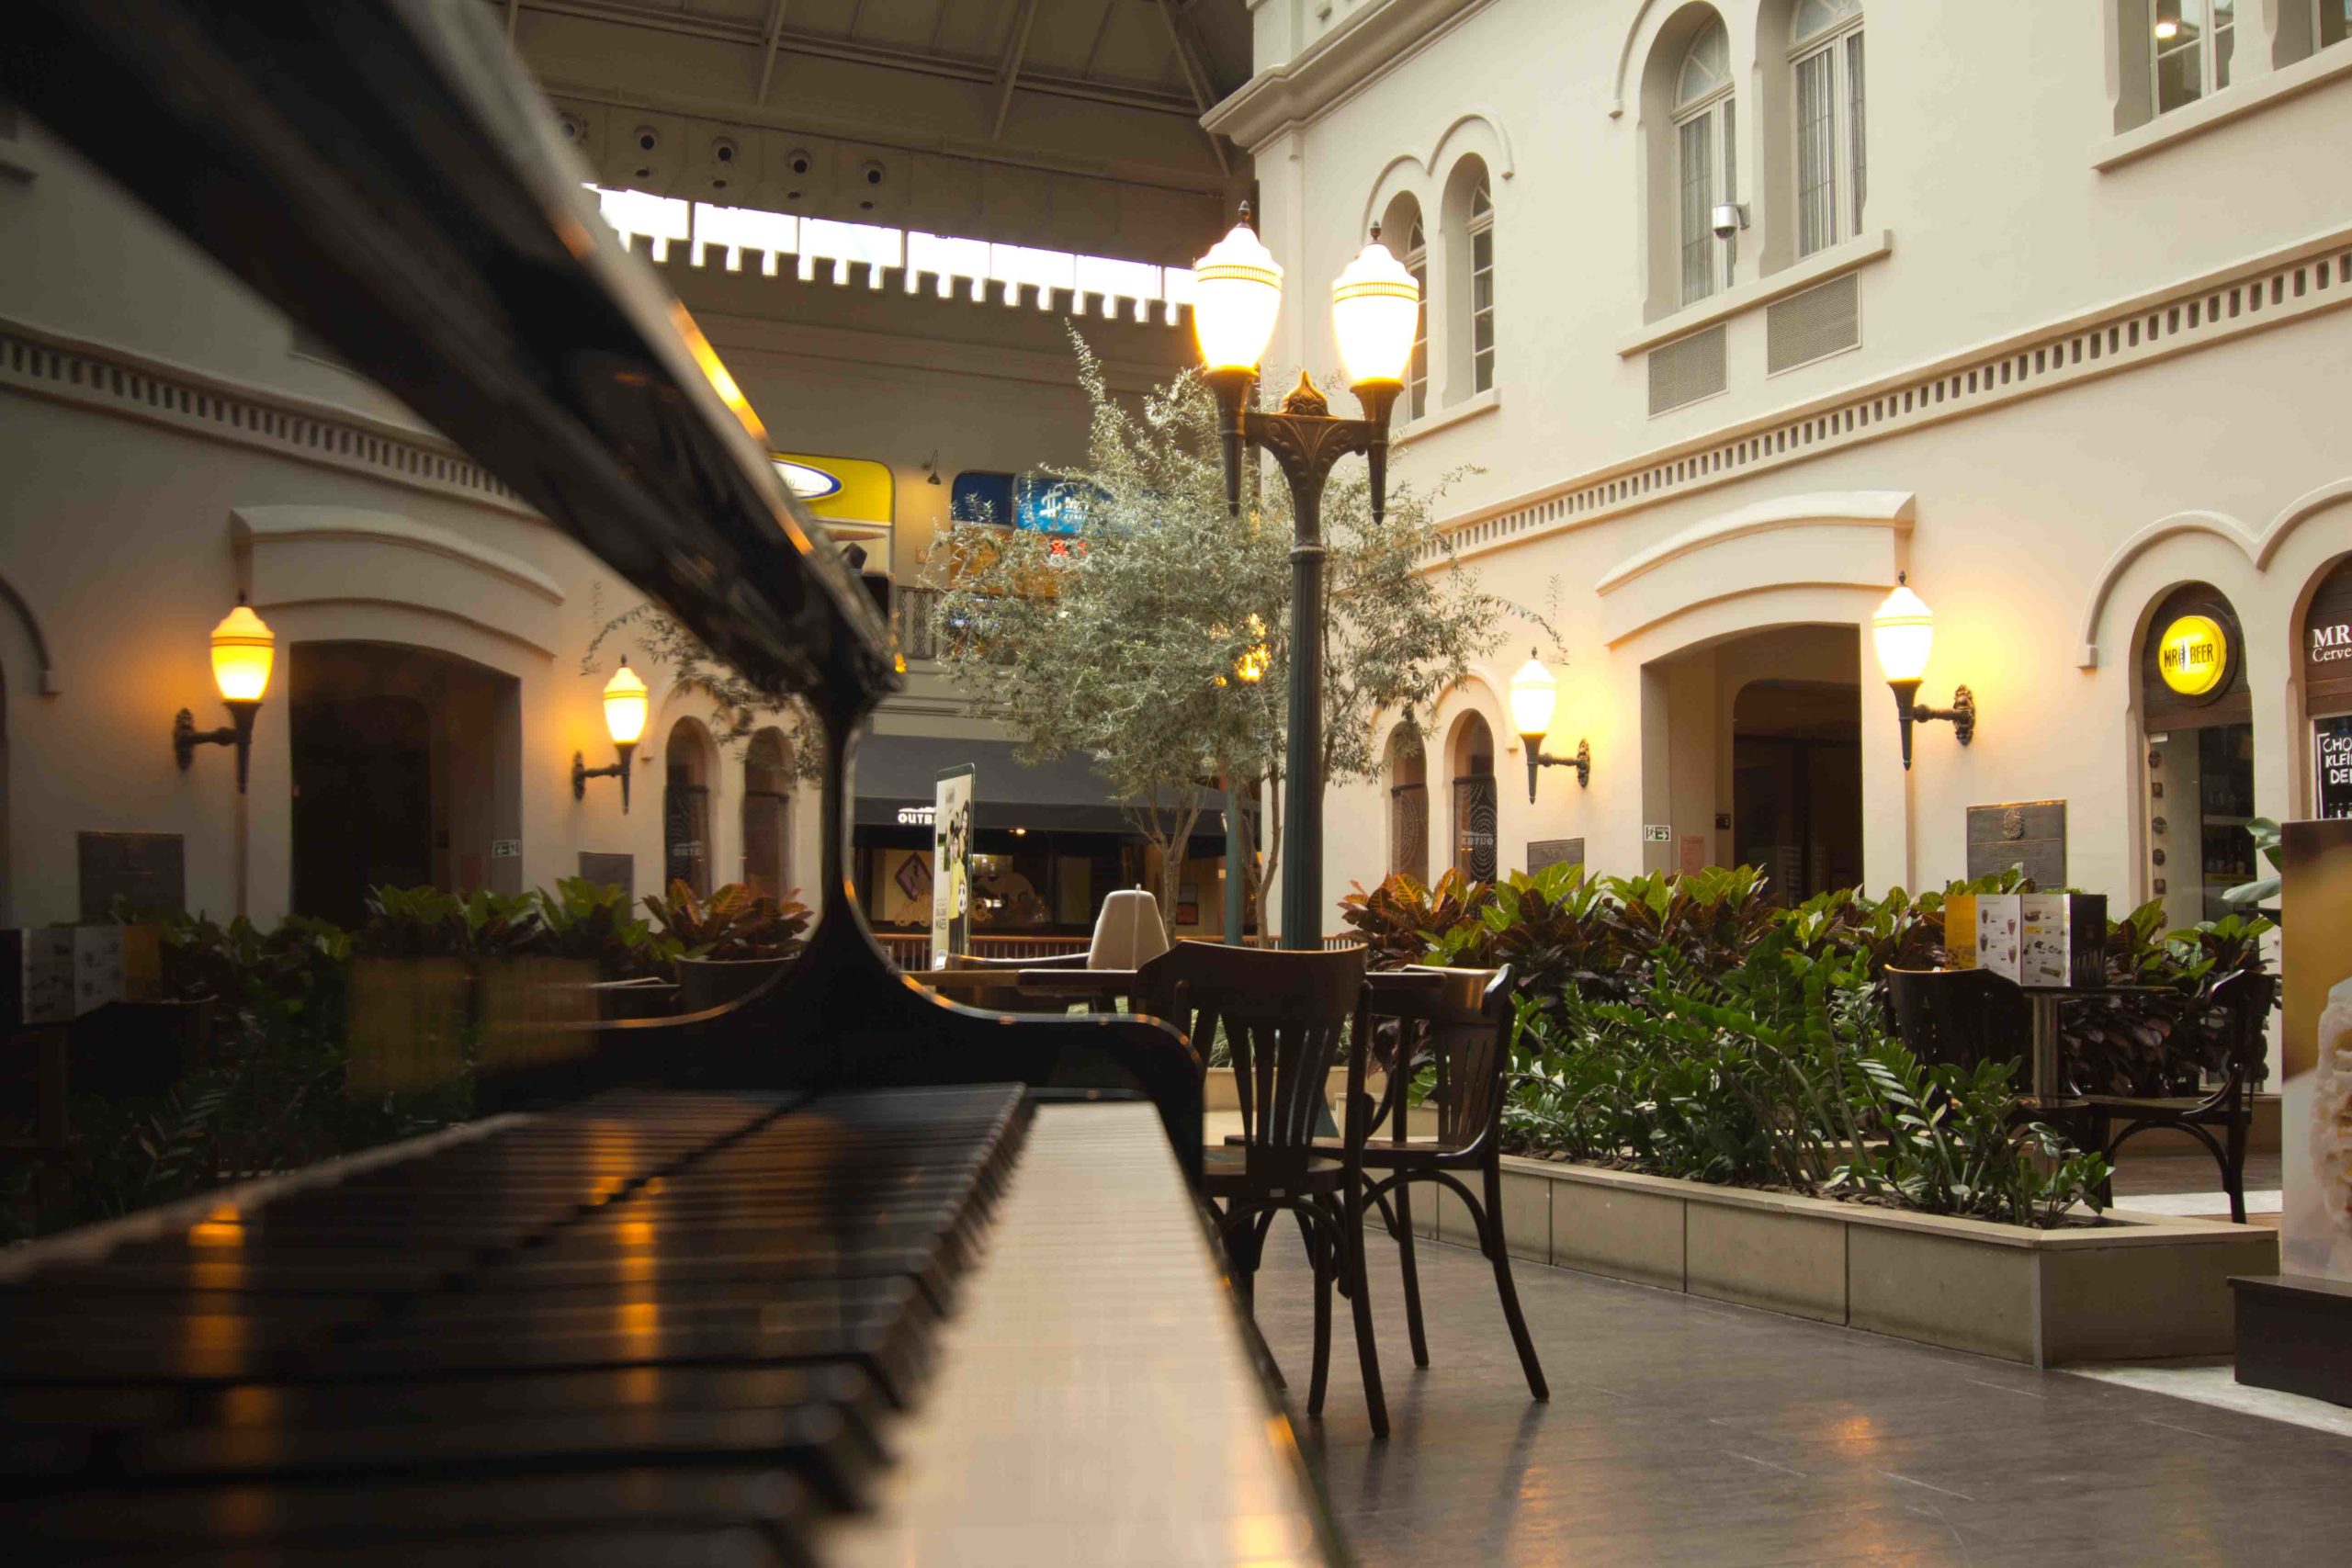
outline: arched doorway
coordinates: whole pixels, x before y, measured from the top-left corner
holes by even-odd
[[[1453,868],[1465,877],[1478,881],[1494,882],[1498,873],[1498,793],[1494,769],[1494,747],[1491,730],[1482,716],[1471,712],[1456,721],[1448,750],[1453,773]]]
[[[1398,725],[1388,743],[1385,770],[1389,793],[1389,871],[1426,884],[1429,878],[1429,810],[1426,750],[1419,730],[1409,723]]]
[[[791,745],[780,729],[767,727],[753,735],[745,756],[741,817],[745,882],[762,894],[780,900],[793,890],[790,863]]]
[[[2256,851],[2247,829],[2254,813],[2256,760],[2252,699],[2242,626],[2229,600],[2209,583],[2191,582],[2174,589],[2155,605],[2143,631],[2137,667],[2147,783],[2150,886],[2166,908],[2166,929],[2180,929],[2232,913],[2221,894],[2256,874]]]
[[[363,922],[368,888],[380,886],[519,892],[519,857],[499,853],[500,844],[520,838],[520,687],[515,678],[434,649],[406,645],[325,641],[295,643],[288,651],[293,908],[348,927]]]
[[[682,880],[699,896],[711,892],[711,782],[716,771],[714,747],[706,727],[693,718],[680,718],[673,727],[664,744],[665,784],[663,799],[664,889]]]

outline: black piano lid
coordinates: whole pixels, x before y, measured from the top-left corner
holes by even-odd
[[[811,694],[837,723],[876,704],[899,682],[884,622],[769,463],[750,409],[683,308],[606,227],[542,104],[481,0],[343,0],[325,6],[209,0],[32,0],[12,8],[0,65],[2,90],[171,224],[473,456],[554,524],[664,605],[726,661],[762,684]]]

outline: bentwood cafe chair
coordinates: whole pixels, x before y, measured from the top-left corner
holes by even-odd
[[[1326,953],[1264,950],[1182,942],[1137,974],[1136,1010],[1177,1025],[1204,1056],[1220,1036],[1230,1053],[1244,1131],[1239,1138],[1205,1150],[1204,1190],[1224,1243],[1237,1292],[1250,1306],[1267,1235],[1277,1217],[1288,1213],[1299,1226],[1313,1269],[1315,1344],[1306,1412],[1319,1416],[1326,1398],[1334,1288],[1350,1300],[1372,1433],[1385,1439],[1389,1430],[1364,1271],[1363,1160],[1370,1100],[1363,1090],[1369,1042],[1363,949]],[[1342,1044],[1348,1045],[1346,1126],[1341,1139],[1318,1145],[1315,1130],[1325,1111],[1329,1071]]]

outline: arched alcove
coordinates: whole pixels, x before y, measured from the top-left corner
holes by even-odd
[[[795,890],[790,874],[792,754],[791,743],[781,729],[769,726],[753,734],[744,756],[742,798],[741,803],[744,882],[769,897],[780,899]]]
[[[1417,728],[1409,723],[1400,723],[1391,735],[1386,750],[1385,770],[1389,800],[1387,870],[1426,883],[1429,879],[1429,838],[1430,808],[1427,781],[1428,761],[1425,744]]]
[[[1479,881],[1495,881],[1499,869],[1498,787],[1495,773],[1495,746],[1491,728],[1483,716],[1475,711],[1463,714],[1452,727],[1446,750],[1451,774],[1452,865],[1463,875]]]
[[[672,726],[663,746],[664,780],[663,803],[664,887],[683,880],[699,895],[711,892],[712,834],[711,785],[717,771],[717,751],[707,727],[693,717],[681,717]]]

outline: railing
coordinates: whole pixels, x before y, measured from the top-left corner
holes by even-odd
[[[1089,935],[980,935],[970,939],[968,953],[977,957],[1023,959],[1046,958],[1087,952],[1091,945]],[[929,933],[877,932],[876,939],[902,969],[920,970],[929,966],[930,942]]]
[[[981,935],[971,939],[969,953],[974,956],[988,958],[1045,958],[1089,951],[1091,938],[1080,935]],[[929,933],[876,932],[876,939],[902,970],[920,971],[929,966]],[[1323,936],[1322,944],[1324,951],[1338,951],[1362,944],[1362,937],[1354,931]],[[1269,945],[1254,936],[1247,943],[1252,946]]]

